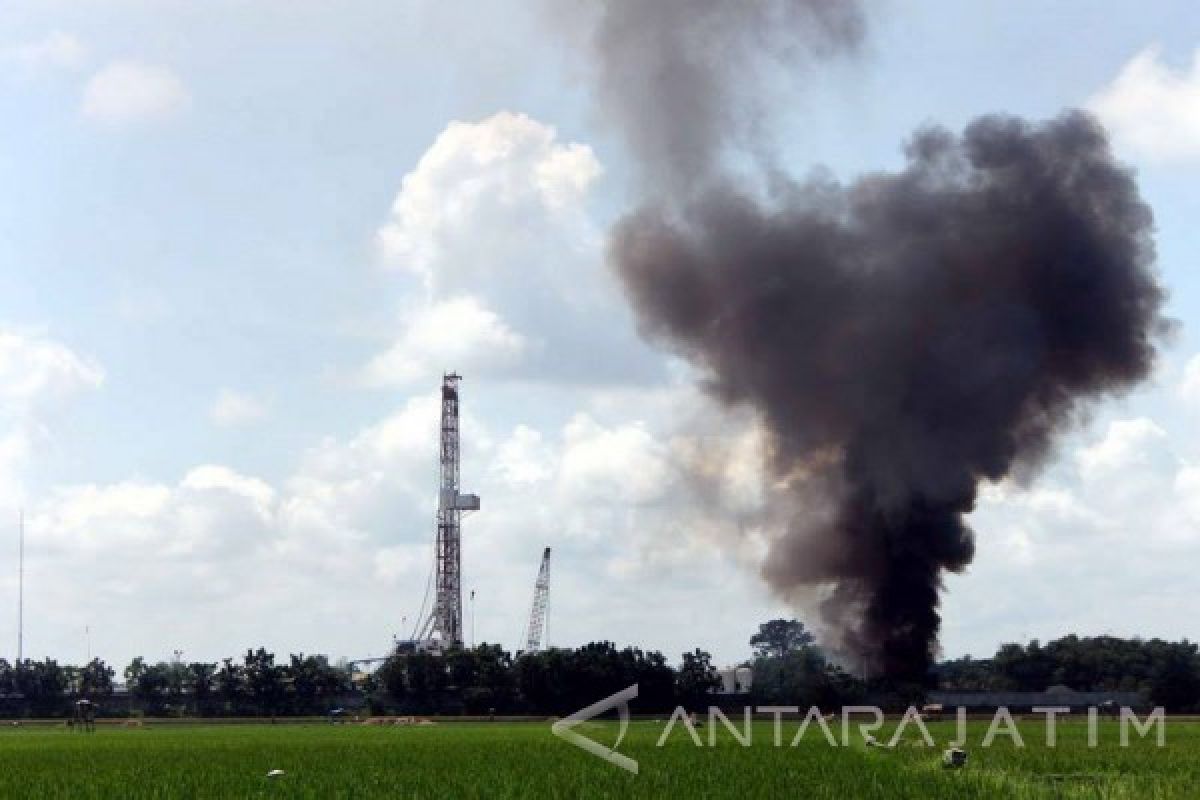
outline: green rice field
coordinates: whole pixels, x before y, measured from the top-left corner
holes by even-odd
[[[864,798],[1128,798],[1200,798],[1200,722],[1167,720],[1165,747],[1158,748],[1151,737],[1120,748],[1116,722],[1101,722],[1097,748],[1089,748],[1083,722],[1059,721],[1057,748],[1046,748],[1041,721],[1020,722],[1027,747],[1018,749],[1002,736],[988,750],[980,746],[987,724],[972,722],[967,736],[968,766],[954,770],[941,767],[941,751],[954,737],[953,723],[930,723],[936,748],[917,746],[915,730],[894,748],[866,746],[861,740],[833,749],[814,727],[795,748],[790,746],[798,721],[783,719],[781,747],[775,747],[772,722],[755,722],[751,747],[742,747],[722,728],[715,745],[697,746],[679,726],[661,748],[657,744],[665,724],[651,721],[632,722],[619,751],[639,761],[639,775],[630,774],[551,735],[549,723],[443,723],[426,726],[380,726],[308,724],[154,724],[133,728],[102,724],[95,734],[74,733],[56,725],[0,729],[0,798],[455,798],[459,797],[502,798],[733,798],[783,797],[857,800]],[[609,745],[616,739],[617,723],[585,723],[576,730]],[[283,776],[266,777],[277,768]]]

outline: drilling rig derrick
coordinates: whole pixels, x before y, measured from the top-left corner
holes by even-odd
[[[443,376],[441,393],[440,474],[436,527],[433,602],[430,612],[418,626],[414,641],[423,648],[438,649],[462,645],[464,640],[461,565],[461,522],[463,513],[480,509],[479,495],[460,493],[460,463],[459,374],[449,373]]]

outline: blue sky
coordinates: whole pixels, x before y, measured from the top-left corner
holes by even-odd
[[[533,2],[476,2],[468,11],[425,2],[14,0],[0,14],[0,391],[0,506],[12,520],[23,505],[30,519],[27,653],[81,660],[89,626],[93,650],[123,664],[132,656],[217,658],[263,642],[281,652],[379,653],[419,605],[428,569],[435,459],[433,395],[442,366],[465,372],[465,482],[484,496],[484,511],[467,521],[466,580],[479,591],[476,638],[517,644],[543,543],[555,546],[549,638],[562,645],[602,638],[678,652],[703,643],[723,662],[742,658],[756,623],[788,609],[755,578],[764,536],[731,523],[739,503],[753,503],[757,472],[752,421],[721,417],[697,394],[685,369],[643,344],[602,260],[604,228],[629,203],[628,165],[615,132],[592,110],[579,61],[541,25]],[[904,140],[929,122],[957,129],[977,114],[1002,111],[1040,119],[1081,104],[1099,111],[1157,215],[1159,264],[1179,326],[1146,390],[1100,408],[1033,487],[991,486],[975,517],[980,557],[968,575],[948,581],[946,653],[989,653],[1003,639],[1077,631],[1193,636],[1187,567],[1200,552],[1198,452],[1200,286],[1194,276],[1200,136],[1200,11],[1193,2],[927,3],[876,5],[862,54],[815,67],[782,91],[774,134],[791,170],[822,165],[844,178],[901,164]],[[678,466],[690,450],[680,418],[709,420],[730,445],[725,506],[708,508],[679,487]],[[0,615],[0,655],[14,639],[10,615]],[[15,578],[3,574],[0,595],[15,600]]]

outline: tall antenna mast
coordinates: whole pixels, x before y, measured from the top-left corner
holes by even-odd
[[[419,628],[418,640],[441,647],[462,646],[464,639],[461,576],[461,519],[463,512],[480,510],[480,501],[477,495],[460,493],[460,467],[459,374],[449,373],[443,376],[441,396],[440,465],[440,484],[436,526],[434,600],[430,615]]]
[[[23,587],[24,565],[24,521],[23,508],[19,512],[19,564],[18,587],[18,618],[17,641],[17,662],[21,663],[23,659]]]
[[[543,553],[539,570],[535,583],[534,593],[530,615],[526,631],[524,652],[539,652],[543,646],[546,615],[549,593],[549,572],[551,548],[546,546]]]

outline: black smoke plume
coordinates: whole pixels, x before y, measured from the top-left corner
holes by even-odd
[[[642,187],[649,193],[674,201],[719,174],[729,147],[735,145],[762,159],[774,99],[782,100],[786,83],[772,67],[782,63],[798,69],[810,61],[855,49],[862,36],[864,25],[857,0],[544,0],[554,17],[582,28],[594,60],[592,75],[604,122],[615,126],[624,137],[642,172]]]
[[[1103,129],[1087,114],[1072,111],[1041,125],[1002,115],[979,118],[957,136],[936,127],[919,131],[907,146],[907,167],[896,173],[871,174],[845,186],[828,179],[795,181],[771,166],[765,190],[739,183],[721,163],[769,113],[770,101],[754,92],[752,63],[791,56],[788,47],[832,52],[856,43],[861,23],[852,3],[623,2],[608,2],[595,30],[601,93],[643,164],[646,182],[641,208],[616,224],[609,251],[647,336],[679,352],[706,373],[706,388],[723,403],[755,408],[770,434],[770,468],[790,499],[791,521],[770,552],[763,574],[785,596],[801,585],[826,587],[825,620],[847,649],[893,680],[922,680],[936,648],[942,575],[963,569],[972,559],[975,537],[964,520],[975,504],[978,485],[1038,466],[1060,432],[1097,397],[1132,387],[1152,368],[1164,297],[1153,270],[1152,217],[1129,171],[1113,161]],[[747,127],[729,116],[740,110],[757,122]],[[638,69],[650,70],[645,80],[626,86]]]

